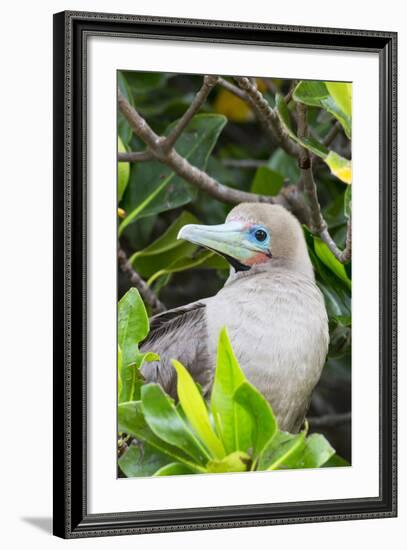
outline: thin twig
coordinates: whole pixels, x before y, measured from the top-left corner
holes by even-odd
[[[131,283],[133,285],[138,289],[144,301],[151,307],[153,314],[160,313],[166,310],[166,308],[162,302],[158,298],[152,290],[136,271],[134,270],[123,249],[119,247],[118,252],[118,260],[121,270],[128,276]]]
[[[284,98],[285,103],[287,103],[288,104],[291,100],[295,89],[298,83],[298,80],[294,79],[291,84],[291,86]]]
[[[193,117],[200,108],[207,98],[210,92],[217,83],[219,78],[216,76],[205,76],[203,82],[202,86],[195,96],[193,101],[167,137],[162,142],[161,147],[164,149],[170,150],[174,145]],[[145,151],[141,152],[126,152],[118,154],[118,162],[141,162],[151,160],[155,157],[154,156],[151,151]]]
[[[298,137],[301,140],[308,137],[308,126],[306,117],[307,115],[306,106],[301,103],[296,103],[297,119],[297,133]],[[305,169],[309,168],[311,164],[311,160],[309,152],[305,147],[299,146],[298,155],[299,167]]]
[[[238,204],[242,202],[261,202],[282,205],[293,212],[302,223],[309,224],[309,217],[302,198],[294,186],[283,188],[278,196],[261,195],[231,188],[223,185],[204,172],[193,166],[173,149],[169,152],[162,149],[163,138],[159,137],[149,126],[140,114],[129,103],[123,95],[118,91],[119,108],[128,121],[133,130],[147,145],[153,156],[168,166],[187,181],[220,201],[231,204]]]
[[[278,89],[277,87],[271,78],[263,77],[262,80],[265,84],[268,91],[275,95],[276,94],[278,93]]]
[[[246,93],[240,88],[236,86],[232,83],[221,77],[220,77],[218,82],[221,86],[241,99],[245,101],[248,101],[248,97]]]
[[[341,128],[340,122],[336,121],[332,126],[324,138],[323,137],[322,143],[325,147],[329,147],[334,140],[338,134]],[[323,159],[319,156],[312,154],[311,156],[314,166],[318,165],[323,163]],[[314,136],[317,138],[318,140],[318,136]]]
[[[246,93],[248,102],[259,119],[263,124],[267,130],[281,147],[289,154],[294,156],[298,156],[298,146],[290,138],[287,133],[281,125],[279,118],[275,110],[271,108],[269,104],[262,94],[247,77],[235,77],[235,79],[238,84]]]
[[[338,134],[341,129],[341,124],[337,121],[336,121],[326,135],[322,141],[323,145],[327,147],[331,144]]]
[[[226,159],[221,159],[221,163],[225,166],[229,167],[240,168],[255,169],[264,166],[268,166],[268,161],[264,160],[252,159],[232,159],[224,158]]]
[[[311,428],[315,429],[335,427],[339,425],[347,423],[351,421],[351,412],[344,413],[337,413],[324,415],[320,417],[311,417],[307,418],[308,423]]]
[[[312,158],[308,150],[304,147],[300,147],[298,157],[301,174],[300,187],[304,192],[309,209],[310,217],[311,230],[320,237],[337,259],[342,263],[348,262],[351,258],[352,235],[351,220],[349,217],[347,230],[346,245],[343,251],[339,249],[329,232],[327,224],[322,214],[317,193],[317,187],[314,179],[312,167]],[[297,129],[299,137],[306,137],[308,130],[306,115],[307,113],[305,104],[297,103],[298,127]]]
[[[151,160],[154,158],[151,152],[149,151],[144,151],[140,152],[119,152],[118,155],[118,161],[121,162],[142,162]]]
[[[345,246],[344,251],[339,249],[329,233],[329,232],[326,226],[319,234],[322,240],[326,243],[328,247],[338,260],[342,263],[346,263],[351,260],[352,250],[352,221],[350,216],[347,225],[347,230]]]
[[[136,110],[135,108],[131,106],[125,97],[118,90],[118,96],[119,108],[129,123],[136,135],[145,142],[153,156],[168,166],[178,175],[205,192],[223,202],[234,204],[242,202],[286,203],[283,195],[279,198],[266,195],[262,195],[243,191],[224,186],[206,173],[192,165],[184,158],[176,152],[174,148],[169,151],[163,146],[165,138],[158,136]]]
[[[178,121],[176,125],[165,140],[164,147],[170,150],[174,145],[181,134],[199,109],[206,100],[210,92],[217,83],[219,78],[216,76],[205,76],[201,88],[195,96],[191,104],[180,119]]]

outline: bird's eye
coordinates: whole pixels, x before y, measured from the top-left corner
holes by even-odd
[[[255,238],[260,242],[262,242],[266,240],[267,236],[267,232],[261,229],[257,229],[254,234]]]

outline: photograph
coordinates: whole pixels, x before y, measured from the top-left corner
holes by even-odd
[[[117,188],[117,364],[110,367],[117,372],[117,478],[238,473],[273,475],[272,470],[282,470],[350,467],[352,463],[352,216],[352,82],[325,80],[303,80],[297,73],[290,79],[272,73],[267,77],[255,75],[209,75],[138,71],[117,69],[117,135],[111,135],[111,143],[117,143],[117,181],[105,182]]]
[[[60,538],[73,538],[287,525],[396,517],[397,506],[397,32],[365,29],[365,11],[359,28],[286,24],[265,18],[264,23],[63,10],[54,15],[53,140],[54,283],[53,364],[53,533]]]

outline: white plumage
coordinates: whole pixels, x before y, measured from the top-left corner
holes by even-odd
[[[300,224],[290,213],[280,206],[244,202],[230,212],[224,227],[186,226],[179,236],[207,246],[226,256],[235,267],[224,287],[214,296],[152,318],[150,338],[143,346],[161,355],[161,361],[154,364],[145,364],[142,371],[147,380],[160,382],[166,390],[175,395],[175,374],[169,359],[176,358],[183,362],[197,381],[209,392],[216,360],[216,350],[220,328],[226,326],[237,358],[249,381],[258,388],[269,401],[276,415],[281,429],[294,432],[300,428],[305,416],[313,390],[319,379],[325,360],[329,344],[328,321],[323,298],[315,282],[313,270]],[[258,243],[254,237],[259,229],[270,238]],[[216,235],[220,243],[215,247]]]

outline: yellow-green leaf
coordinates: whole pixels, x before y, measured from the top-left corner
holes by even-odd
[[[180,403],[187,419],[200,439],[210,451],[215,458],[219,459],[225,457],[225,451],[221,442],[215,433],[211,425],[209,415],[204,401],[196,385],[191,376],[182,364],[176,360],[171,361],[177,373],[177,392]]]
[[[349,160],[342,157],[336,153],[331,150],[324,159],[324,160],[330,169],[332,173],[342,181],[347,184],[351,184],[352,180],[352,162]]]
[[[217,356],[217,364],[211,397],[211,408],[218,434],[220,435],[227,453],[231,453],[238,450],[247,451],[251,446],[252,423],[249,413],[240,405],[235,401],[234,396],[235,391],[240,384],[246,381],[245,377],[240,367],[231,345],[226,328],[224,328],[220,331]]]
[[[309,137],[299,138],[295,132],[288,108],[283,97],[277,94],[276,97],[276,109],[281,123],[290,137],[297,143],[303,147],[307,148],[309,151],[323,159],[330,169],[332,174],[339,178],[343,182],[350,184],[352,177],[352,168],[351,161],[328,149],[311,136]]]
[[[163,466],[154,473],[154,477],[168,476],[177,475],[184,475],[193,474],[199,472],[199,470],[193,468],[186,465],[182,463],[171,463]]]
[[[119,401],[127,401],[137,398],[142,380],[138,369],[140,366],[143,356],[140,354],[138,344],[144,340],[148,333],[149,329],[149,322],[146,309],[138,290],[134,288],[130,288],[126,294],[121,299],[118,304],[118,344],[120,348],[120,390]]]
[[[206,467],[209,473],[241,472],[248,471],[252,462],[250,456],[246,453],[240,451],[236,451],[228,455],[220,460],[213,460],[209,462]]]
[[[350,118],[352,117],[352,84],[344,82],[329,82],[328,80],[325,84],[330,94],[337,104],[346,115]]]
[[[338,120],[342,126],[348,138],[351,138],[352,121],[351,112],[351,96],[349,99],[349,90],[343,87],[351,86],[351,84],[343,83],[316,81],[300,81],[293,92],[293,96],[294,100],[309,105],[323,108]],[[332,95],[328,87],[328,83],[334,91],[336,98]],[[335,99],[339,97],[339,102]],[[343,104],[345,109],[341,108]]]

